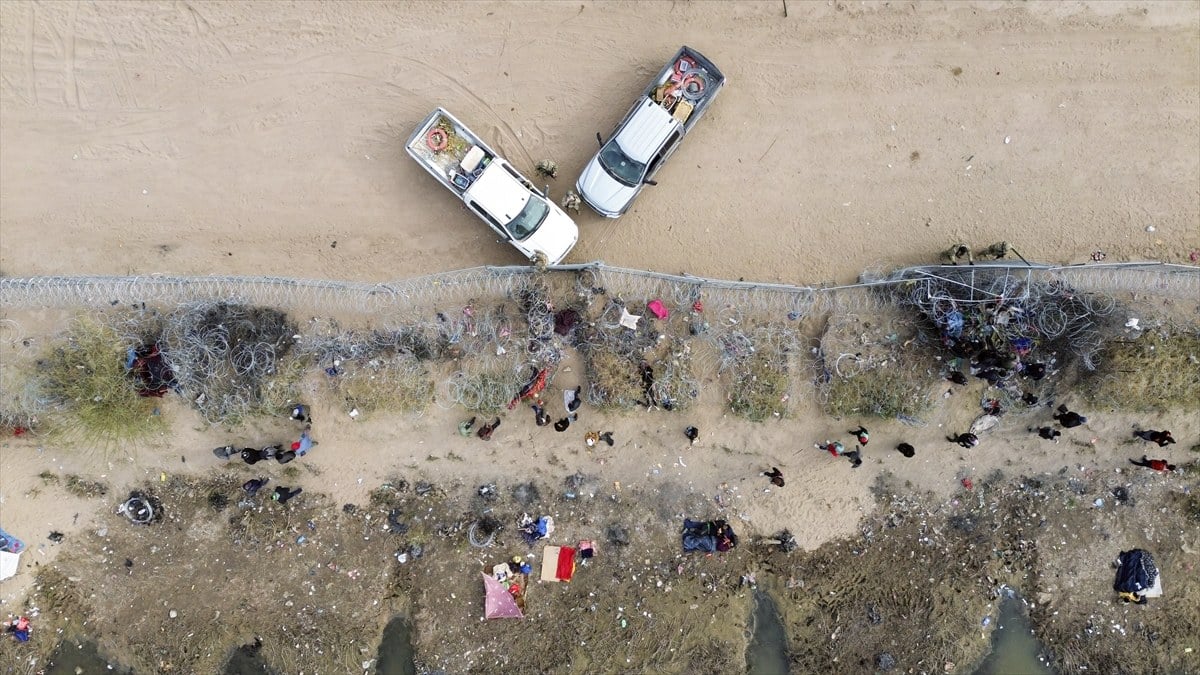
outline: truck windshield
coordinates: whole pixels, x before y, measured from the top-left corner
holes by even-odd
[[[508,228],[516,240],[523,240],[533,234],[546,218],[549,212],[549,207],[545,201],[531,194],[525,206],[519,214],[509,223]]]
[[[615,141],[611,141],[601,149],[599,156],[600,163],[607,173],[620,183],[630,187],[638,186],[646,169],[645,165],[630,158]]]

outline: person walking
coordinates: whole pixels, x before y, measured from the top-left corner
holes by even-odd
[[[1052,416],[1059,424],[1065,428],[1072,428],[1080,426],[1087,422],[1087,418],[1075,412],[1069,410],[1065,404],[1058,406],[1056,414]]]
[[[1144,454],[1139,462],[1130,458],[1129,462],[1134,465],[1152,469],[1161,472],[1169,472],[1176,470],[1176,465],[1170,464],[1164,459],[1148,459]]]
[[[272,493],[272,500],[284,504],[289,500],[302,492],[302,488],[297,488],[291,489],[284,486],[277,486]]]
[[[768,477],[773,485],[781,488],[785,486],[785,481],[782,472],[776,467],[772,467],[771,471],[763,472],[763,475]]]
[[[301,435],[299,439],[291,444],[291,451],[297,455],[302,457],[307,454],[308,451],[318,443],[312,440],[308,430],[306,429]]]
[[[976,447],[979,443],[979,438],[973,433],[967,432],[952,436],[948,436],[946,440],[956,443],[962,447],[968,449]]]
[[[869,441],[869,433],[867,429],[861,425],[856,430],[847,431],[856,437],[859,444],[863,446],[867,445]]]
[[[850,460],[852,468],[858,468],[862,463],[861,452],[863,447],[856,445],[856,449],[845,453],[846,458]]]
[[[904,457],[908,458],[912,458],[915,454],[915,447],[908,443],[900,443],[896,448]]]
[[[1046,440],[1052,440],[1058,443],[1058,437],[1061,436],[1061,432],[1049,426],[1044,426],[1036,428],[1029,428],[1029,431],[1037,433],[1040,437]]]

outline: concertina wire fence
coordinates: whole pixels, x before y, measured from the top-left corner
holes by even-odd
[[[1070,288],[1082,293],[1135,293],[1184,299],[1200,299],[1200,267],[1154,262],[1104,263],[1061,266],[1038,264],[987,263],[909,267],[879,276],[864,273],[857,284],[818,287],[722,280],[617,267],[595,262],[552,267],[544,274],[552,288],[564,282],[579,288],[597,288],[630,299],[667,298],[683,301],[700,291],[708,304],[739,308],[744,314],[792,314],[792,319],[837,310],[861,311],[879,307],[882,297],[871,290],[904,284],[920,286],[947,280],[970,291],[960,302],[983,302],[999,297],[991,291],[998,275],[1027,287],[1033,282]],[[310,312],[357,313],[379,316],[401,316],[467,300],[508,297],[531,276],[543,274],[529,266],[484,266],[376,284],[346,281],[312,280],[257,276],[45,276],[22,278],[0,278],[0,309],[81,308],[141,304],[167,307],[200,301],[219,301]]]
[[[660,328],[670,336],[675,357],[660,361],[655,394],[661,399],[696,398],[700,376],[727,373],[736,382],[754,379],[754,354],[773,354],[782,373],[807,343],[799,336],[798,321],[811,317],[839,318],[891,308],[932,318],[940,325],[947,314],[973,307],[1011,307],[1018,311],[1001,329],[1012,339],[1027,335],[1059,340],[1090,368],[1112,321],[1118,292],[1184,299],[1200,299],[1200,268],[1152,262],[1062,266],[998,263],[909,267],[884,275],[863,274],[855,285],[814,287],[723,280],[621,268],[598,262],[539,270],[529,266],[480,267],[379,284],[266,277],[217,276],[63,277],[0,278],[0,309],[175,309],[177,333],[190,312],[202,314],[220,303],[350,319],[355,315],[375,331],[321,330],[313,317],[306,342],[323,366],[358,357],[368,360],[385,348],[395,348],[407,333],[394,329],[409,320],[408,331],[438,332],[471,355],[439,387],[439,402],[483,409],[505,402],[533,369],[554,365],[562,355],[558,348],[531,355],[520,342],[525,338],[551,335],[555,319],[546,304],[602,308],[595,320],[606,329],[582,351],[605,352],[636,361],[665,336],[645,322],[634,332],[617,327],[625,307],[644,315],[645,303],[656,298],[672,311],[672,324]],[[254,405],[254,382],[275,369],[274,346],[259,339],[242,352],[230,351],[224,334],[215,350],[210,335],[194,335],[178,341],[174,354],[181,379],[194,382],[197,391],[209,382],[236,382],[239,378],[214,376],[232,370],[248,383],[212,393],[200,412],[216,423]],[[456,309],[503,304],[515,300],[523,316],[481,315],[467,321]],[[591,382],[590,399],[630,406],[637,396],[620,394]],[[703,330],[696,329],[699,306],[703,306]],[[703,333],[695,351],[684,345]],[[403,371],[386,376],[405,380],[413,375]],[[829,367],[816,350],[818,371]],[[37,400],[28,409],[44,409],[48,402]],[[829,340],[822,340],[821,351],[831,351]]]

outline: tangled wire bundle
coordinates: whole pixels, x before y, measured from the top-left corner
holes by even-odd
[[[933,352],[922,339],[918,325],[894,312],[876,312],[865,318],[853,314],[831,319],[822,336],[817,355],[815,380],[823,409],[833,416],[850,416],[868,414],[918,423],[932,406],[931,385],[941,378]]]
[[[716,336],[713,341],[719,350],[718,370],[726,381],[730,411],[754,422],[786,415],[792,404],[791,374],[796,369],[793,360],[800,354],[801,338],[795,331],[783,325],[769,325],[753,328],[738,324],[731,324],[729,329]]]
[[[900,306],[913,309],[927,320],[926,329],[952,350],[956,347],[967,349],[975,345],[1017,355],[1026,361],[1051,358],[1055,353],[1064,364],[1075,359],[1088,370],[1095,370],[1105,337],[1120,327],[1112,320],[1118,304],[1112,296],[1100,293],[1080,293],[1060,279],[1035,280],[1032,275],[1004,267],[974,266],[908,270],[902,272],[907,282],[887,287],[887,291]]]
[[[276,373],[277,365],[291,350],[298,329],[285,313],[275,309],[220,302],[203,302],[183,306],[166,317],[160,341],[164,357],[173,369],[182,392],[192,399],[197,410],[211,423],[235,420],[261,407],[264,402],[262,394],[263,385]]]

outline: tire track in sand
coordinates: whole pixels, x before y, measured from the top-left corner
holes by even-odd
[[[28,79],[29,99],[32,105],[36,107],[39,103],[38,97],[36,80],[37,74],[34,56],[34,50],[36,27],[36,5],[29,4],[29,19],[27,27],[25,45],[26,67]]]
[[[76,73],[76,40],[79,0],[77,0],[72,6],[68,22],[68,29],[69,33],[64,39],[64,61],[66,70],[67,82],[65,87],[68,98],[68,106],[72,106],[78,109],[82,109],[79,88]]]
[[[534,162],[530,153],[507,121],[497,113],[494,108],[455,77],[428,63],[411,57],[403,56],[402,58],[439,75],[449,83],[451,87],[475,102],[492,115],[499,124],[495,128],[507,136],[520,150],[527,164],[531,166]]]

